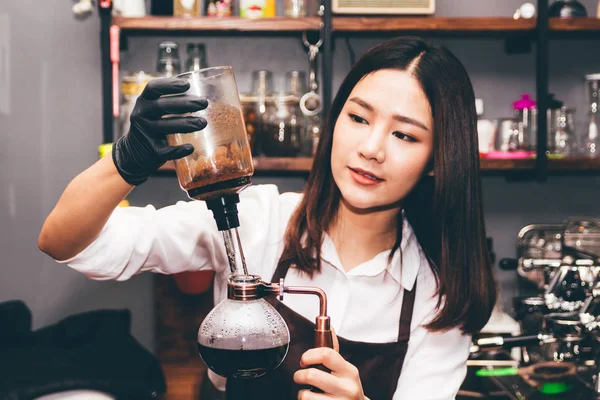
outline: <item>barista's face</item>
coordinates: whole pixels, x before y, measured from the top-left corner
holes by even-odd
[[[426,169],[431,158],[433,146],[433,118],[428,100],[417,81],[409,72],[398,70],[384,69],[366,76],[354,87],[339,116],[334,129],[331,163],[333,177],[345,202],[353,208],[364,210],[376,208],[398,207],[401,201],[427,172]]]

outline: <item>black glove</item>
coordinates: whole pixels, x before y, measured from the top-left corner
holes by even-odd
[[[181,117],[161,118],[167,114],[179,114],[188,113],[205,109],[208,104],[205,98],[189,95],[181,95],[189,89],[190,85],[186,80],[175,78],[163,78],[150,81],[137,100],[130,117],[131,124],[129,132],[118,140],[113,146],[112,155],[114,163],[118,171],[125,181],[135,186],[147,181],[148,177],[167,161],[182,158],[192,153],[194,149],[190,143],[177,146],[168,146],[166,142],[166,135],[176,133],[189,133],[203,129],[207,123],[204,118],[191,116]],[[176,96],[161,97],[160,96],[180,94]]]

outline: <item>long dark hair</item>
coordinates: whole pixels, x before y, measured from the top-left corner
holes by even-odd
[[[304,196],[289,222],[285,236],[285,246],[279,263],[293,263],[297,268],[311,276],[321,268],[320,251],[324,232],[328,231],[337,213],[341,195],[332,175],[331,166],[332,142],[334,127],[344,105],[355,85],[366,75],[382,69],[411,70],[429,101],[434,121],[433,177],[423,177],[403,202],[405,215],[411,225],[437,279],[438,310],[436,316],[426,327],[432,331],[444,331],[458,326],[466,333],[477,332],[487,323],[496,300],[496,288],[486,240],[481,197],[478,148],[474,91],[467,73],[460,61],[449,50],[417,38],[402,37],[386,41],[371,49],[353,66],[340,87],[321,135],[313,166],[304,190]],[[400,212],[396,242],[391,254],[398,249],[403,233]]]

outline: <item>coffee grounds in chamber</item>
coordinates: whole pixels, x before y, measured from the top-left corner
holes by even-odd
[[[204,130],[218,145],[211,154],[202,154],[200,149],[196,148],[192,155],[175,161],[181,186],[184,190],[188,190],[222,181],[229,180],[252,175],[253,169],[250,149],[248,145],[241,111],[236,107],[226,104],[218,103],[206,108],[206,118],[209,124]],[[180,136],[183,141],[189,143],[184,134]],[[197,147],[197,143],[191,142]]]

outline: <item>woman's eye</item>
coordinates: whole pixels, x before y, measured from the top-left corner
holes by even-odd
[[[367,121],[361,117],[355,114],[349,113],[349,118],[354,122],[361,124],[367,124]]]
[[[411,142],[416,142],[416,139],[413,137],[408,135],[401,132],[395,131],[397,132],[393,132],[393,135],[397,137],[402,140],[405,140]]]

